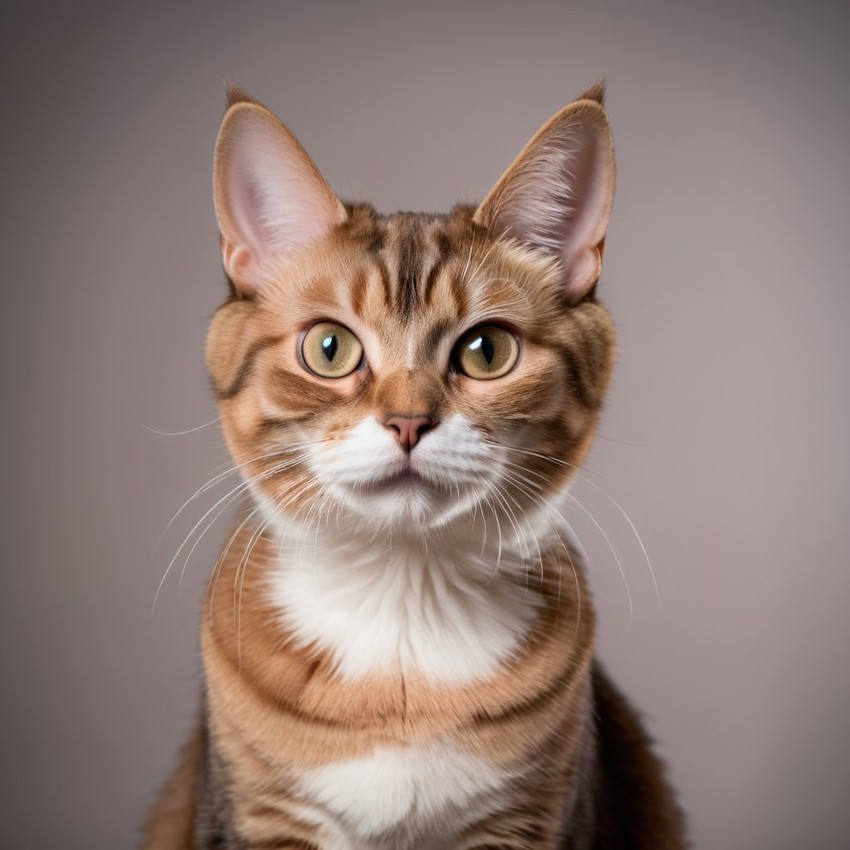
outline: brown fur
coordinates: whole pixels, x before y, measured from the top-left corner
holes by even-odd
[[[441,684],[398,668],[359,682],[342,678],[321,648],[301,645],[286,631],[265,590],[275,548],[269,532],[246,517],[228,542],[212,575],[202,624],[206,708],[198,730],[150,817],[144,850],[208,850],[212,848],[322,848],[321,830],[305,816],[296,778],[306,769],[370,754],[378,745],[404,747],[438,741],[506,768],[534,764],[535,771],[510,785],[504,807],[459,835],[457,847],[526,850],[676,850],[685,846],[681,816],[634,713],[594,662],[594,616],[580,558],[569,546],[545,548],[528,576],[544,603],[520,650],[493,675],[462,685]],[[614,336],[611,318],[595,297],[595,278],[580,298],[564,298],[558,262],[495,230],[502,207],[513,190],[512,174],[527,168],[526,151],[479,208],[457,207],[447,217],[402,213],[384,218],[366,205],[347,206],[343,222],[284,262],[266,265],[269,284],[258,292],[235,279],[233,297],[214,315],[206,355],[231,453],[271,500],[297,516],[309,516],[320,494],[302,460],[279,469],[279,441],[306,430],[339,439],[366,416],[423,415],[436,421],[459,412],[483,434],[518,451],[525,483],[510,493],[519,512],[562,488],[589,449],[614,359]],[[333,382],[311,375],[297,359],[298,336],[316,321],[344,317],[355,334],[372,339],[381,360]],[[447,368],[453,343],[467,329],[489,320],[501,320],[523,338],[520,365],[497,382],[475,381]],[[573,108],[605,128],[602,85],[596,85]],[[231,89],[230,109],[262,108],[246,94]],[[547,139],[556,117],[534,139]],[[601,264],[604,233],[595,246]],[[233,246],[224,241],[226,263]]]
[[[541,620],[524,653],[498,676],[480,685],[442,689],[399,675],[369,682],[368,690],[338,680],[322,655],[292,647],[270,624],[276,619],[262,595],[263,564],[269,555],[265,537],[250,543],[251,530],[245,528],[215,572],[203,620],[203,652],[206,672],[209,739],[198,731],[185,751],[180,766],[164,788],[151,818],[144,848],[162,850],[226,847],[320,847],[315,828],[301,821],[287,808],[293,776],[302,767],[362,755],[378,745],[401,745],[449,737],[462,749],[509,762],[542,759],[539,784],[518,789],[515,808],[477,826],[490,842],[479,847],[621,850],[665,850],[683,847],[681,816],[634,712],[592,659],[593,617],[581,572],[579,590],[559,599],[550,586],[550,614]],[[211,755],[222,765],[213,780],[218,798],[226,798],[226,824],[214,824],[223,807],[201,806],[196,791],[203,761]],[[250,838],[248,844],[199,843],[195,836],[216,830]],[[238,585],[242,554],[250,544],[254,547],[237,606],[229,589]],[[575,619],[577,596],[584,598],[580,623]],[[564,825],[560,814],[569,808],[575,816]],[[286,844],[281,836],[304,844]]]

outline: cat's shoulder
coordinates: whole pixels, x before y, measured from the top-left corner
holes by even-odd
[[[612,850],[679,850],[683,849],[684,818],[665,773],[664,767],[654,752],[652,741],[646,731],[637,711],[615,685],[600,663],[596,662],[592,673],[593,711],[596,741],[596,757],[594,791],[594,848]]]

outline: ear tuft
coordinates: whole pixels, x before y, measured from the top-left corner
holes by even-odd
[[[595,83],[582,94],[578,99],[581,100],[589,100],[594,101],[601,106],[605,106],[606,86],[606,82],[604,78],[602,78]]]
[[[229,79],[225,79],[225,93],[226,109],[230,109],[233,106],[239,103],[251,103],[259,105],[259,101],[255,99],[252,95],[236,83]]]

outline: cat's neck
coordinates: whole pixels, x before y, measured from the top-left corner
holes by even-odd
[[[237,529],[220,557],[207,594],[202,639],[207,686],[221,722],[233,727],[253,747],[281,746],[281,755],[313,764],[317,747],[339,759],[366,755],[380,742],[407,743],[474,727],[473,747],[489,758],[504,745],[506,724],[518,727],[516,741],[536,740],[523,724],[537,722],[525,708],[539,699],[583,698],[593,652],[594,614],[581,569],[555,557],[565,558],[566,548],[544,550],[544,581],[529,576],[528,586],[499,569],[488,583],[479,576],[465,584],[440,582],[450,571],[438,569],[436,560],[416,562],[427,592],[396,594],[396,586],[371,584],[361,576],[396,578],[403,589],[402,573],[412,565],[386,562],[382,571],[373,563],[365,570],[336,563],[287,563],[287,549],[267,531],[258,535],[246,524]],[[323,646],[316,638],[307,644],[290,626],[293,611],[312,601],[314,624],[331,636]],[[512,645],[502,656],[486,654],[490,648],[474,630],[506,628],[505,617],[520,624]],[[356,654],[372,655],[372,666],[355,672],[342,668],[329,639],[336,637]],[[502,612],[502,622],[477,616],[481,610]],[[534,619],[529,625],[509,606],[518,605]],[[477,658],[465,670],[452,656]],[[434,655],[424,652],[428,640],[435,640]],[[481,717],[502,718],[482,725]],[[505,603],[499,609],[488,594]],[[512,758],[525,758],[514,748]],[[364,606],[358,615],[356,601]]]
[[[393,529],[378,533],[332,518],[316,528],[285,519],[271,522],[273,562],[266,570],[266,593],[278,613],[279,626],[301,646],[313,646],[330,653],[341,676],[353,681],[394,669],[446,683],[459,684],[486,678],[520,651],[546,603],[547,591],[564,578],[564,540],[530,524],[525,528],[491,520],[489,524],[478,516],[433,531]]]
[[[449,569],[453,565],[468,576],[479,575],[489,581],[521,578],[525,584],[530,574],[537,573],[547,550],[558,549],[577,565],[582,562],[581,547],[570,527],[560,515],[561,502],[569,498],[566,492],[551,497],[543,507],[521,516],[509,509],[469,510],[440,525],[429,527],[411,520],[408,525],[376,526],[364,518],[331,510],[303,519],[278,512],[274,503],[252,486],[254,525],[272,538],[284,562],[294,567],[319,560],[329,560],[341,565],[355,563],[383,570],[385,561],[399,559],[412,565],[422,562]]]

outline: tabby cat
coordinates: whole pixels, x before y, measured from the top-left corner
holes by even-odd
[[[368,205],[341,203],[294,136],[270,111],[241,91],[231,90],[215,151],[214,193],[230,296],[212,319],[206,353],[228,445],[251,497],[212,574],[203,617],[204,700],[197,729],[149,817],[146,850],[273,850],[595,850],[621,848],[667,850],[686,846],[681,814],[634,713],[594,660],[594,618],[581,557],[559,510],[573,476],[590,447],[615,355],[612,320],[595,296],[614,188],[613,145],[600,85],[556,113],[538,132],[479,206],[456,206],[448,215],[379,214]]]

